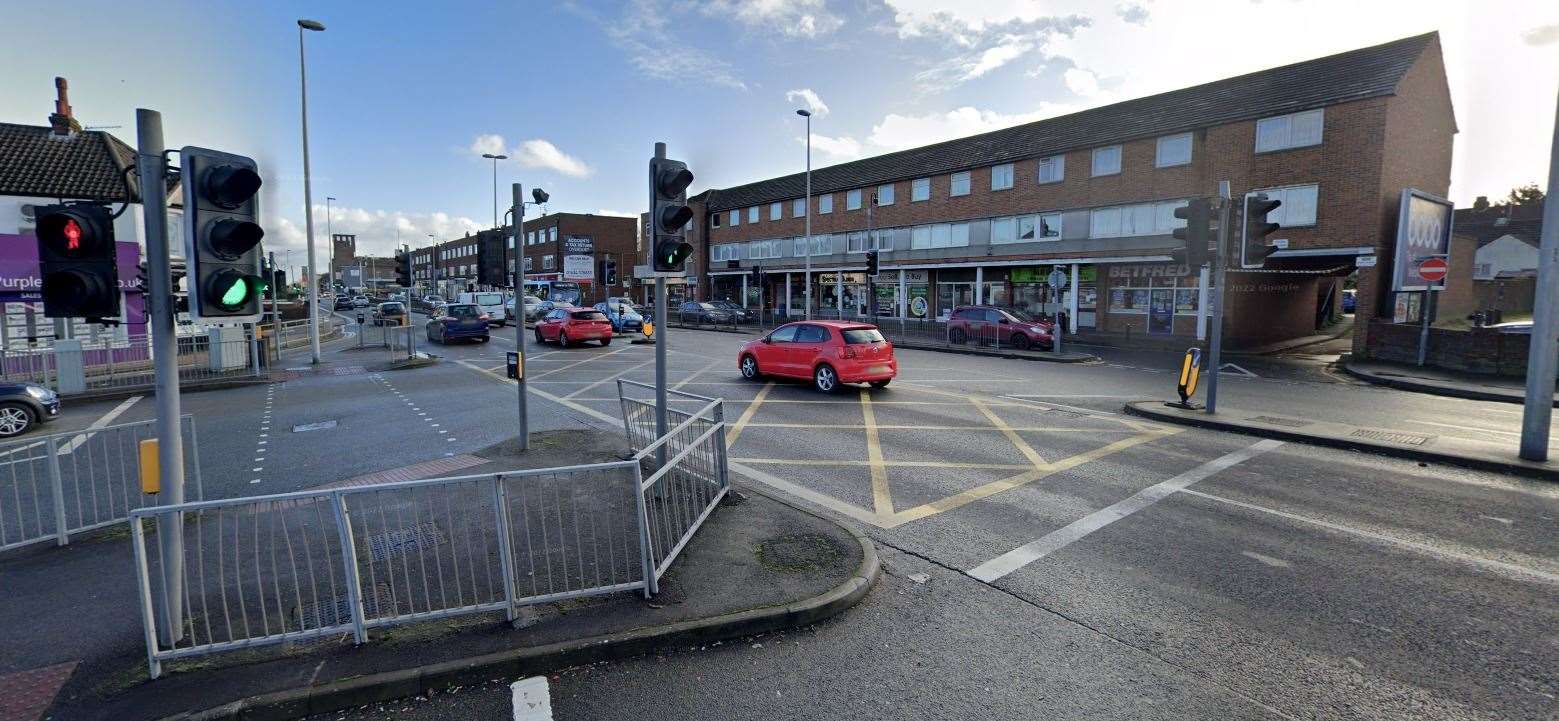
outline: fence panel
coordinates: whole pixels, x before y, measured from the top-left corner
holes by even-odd
[[[123,521],[132,510],[155,504],[159,497],[141,493],[139,470],[139,441],[156,437],[155,420],[144,421],[28,438],[0,444],[0,551],[51,540],[64,546],[72,535]],[[198,458],[198,444],[193,416],[181,418],[188,498],[199,500],[202,496],[202,483]]]

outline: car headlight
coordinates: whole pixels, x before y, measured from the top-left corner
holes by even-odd
[[[55,397],[55,393],[51,390],[42,386],[28,385],[24,388],[28,394],[41,401],[47,401],[51,400]]]

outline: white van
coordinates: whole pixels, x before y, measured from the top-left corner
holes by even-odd
[[[497,326],[502,326],[506,324],[506,309],[504,303],[504,294],[499,291],[485,291],[481,292],[460,292],[455,302],[462,304],[473,304],[479,306],[480,310],[488,315],[490,324]]]

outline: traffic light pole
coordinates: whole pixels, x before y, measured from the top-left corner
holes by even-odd
[[[1554,276],[1559,270],[1559,200],[1554,199],[1559,190],[1559,124],[1556,124],[1550,150],[1550,165],[1546,199],[1544,204],[1534,312],[1527,371],[1519,455],[1523,459],[1542,462],[1547,460],[1552,416],[1552,402],[1559,352],[1556,348],[1556,337],[1559,333],[1559,277]]]
[[[1210,373],[1208,378],[1206,410],[1207,414],[1215,414],[1221,362],[1221,341],[1225,303],[1225,287],[1229,231],[1232,212],[1230,181],[1219,181],[1219,226],[1213,259],[1212,274],[1215,284],[1214,293],[1210,295],[1212,302],[1211,324],[1208,360]]]
[[[656,272],[655,324],[655,386],[656,408],[656,439],[664,438],[668,431],[666,379],[666,349],[668,345],[667,332],[668,328],[667,275]],[[662,443],[657,448],[657,469],[665,466],[667,443]],[[654,156],[657,161],[666,159],[666,144],[657,141],[654,145]],[[651,217],[652,237],[649,244],[653,251],[656,247],[658,238],[653,236],[660,231],[656,219]],[[651,204],[652,215],[656,204],[652,189]]]
[[[161,506],[184,503],[184,457],[180,424],[181,409],[170,250],[167,232],[165,184],[166,165],[160,112],[137,108],[137,166],[142,194],[148,277],[147,315],[154,366],[156,419],[155,423],[162,490]],[[163,609],[167,622],[163,629],[163,642],[170,646],[183,638],[182,607],[178,600],[183,598],[183,527],[181,514],[174,513],[158,517],[157,535],[163,561]]]
[[[520,451],[528,451],[529,447],[527,387],[524,370],[526,348],[525,329],[525,314],[523,275],[524,244],[523,227],[524,205],[521,183],[512,183],[512,213],[514,228],[514,244],[516,248],[516,261],[513,272],[516,331],[515,342],[517,357],[516,367],[518,400],[519,441]]]

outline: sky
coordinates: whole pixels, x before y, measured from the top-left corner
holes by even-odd
[[[57,74],[68,78],[77,119],[135,144],[135,108],[162,112],[167,146],[197,145],[254,156],[262,167],[265,242],[292,266],[302,264],[305,233],[297,18],[317,19],[328,29],[306,34],[311,184],[318,249],[327,250],[327,196],[330,230],[358,234],[360,251],[387,255],[398,241],[418,246],[492,226],[494,166],[482,153],[508,154],[495,168],[502,209],[515,181],[549,192],[548,211],[635,215],[647,204],[646,163],[657,140],[696,173],[693,189],[727,187],[804,169],[806,132],[795,108],[812,109],[814,167],[1026,122],[1437,30],[1441,35],[1457,122],[1451,193],[1458,206],[1546,178],[1559,78],[1559,3],[1521,0],[1444,1],[1328,0],[654,0],[293,2],[76,0],[74,22],[44,4],[6,0],[10,27],[36,30],[9,33],[0,60],[0,121],[47,125]],[[69,48],[47,28],[71,27]]]

